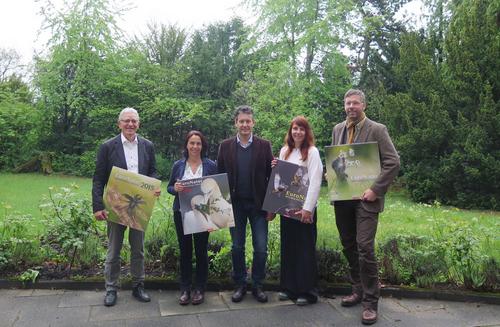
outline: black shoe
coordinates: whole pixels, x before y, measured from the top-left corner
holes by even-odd
[[[268,301],[268,297],[267,296],[264,292],[261,287],[256,287],[252,289],[252,294],[257,301],[263,303],[267,302]]]
[[[236,302],[241,302],[246,293],[246,286],[238,286],[235,290],[232,296],[232,302],[238,303]]]
[[[134,288],[132,294],[138,301],[143,302],[150,302],[151,300],[148,294],[147,294],[142,286],[138,286]]]
[[[107,291],[104,300],[104,305],[108,307],[113,306],[116,304],[117,298],[117,292],[115,291]]]

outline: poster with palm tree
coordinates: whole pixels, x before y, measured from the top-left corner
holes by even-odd
[[[160,189],[161,181],[154,178],[128,171],[114,166],[111,172],[104,195],[104,202],[108,215],[108,220],[123,225],[142,231],[146,230],[156,199],[154,194],[155,190]]]

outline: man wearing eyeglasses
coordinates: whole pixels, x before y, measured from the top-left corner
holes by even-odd
[[[377,142],[379,149],[381,172],[370,188],[366,189],[359,200],[335,201],[334,205],[336,222],[343,248],[343,252],[349,264],[352,293],[341,299],[341,306],[350,307],[361,303],[363,307],[362,314],[362,324],[372,324],[377,321],[378,315],[379,284],[377,263],[375,253],[375,238],[378,222],[379,213],[383,211],[384,205],[384,196],[399,170],[400,162],[399,156],[388,133],[386,126],[371,120],[365,116],[366,103],[365,94],[360,90],[352,89],[347,91],[344,97],[344,108],[346,115],[346,120],[336,125],[333,130],[332,137],[332,145],[348,144],[370,142]]]
[[[103,192],[113,166],[151,177],[157,178],[154,148],[153,143],[137,134],[140,122],[138,112],[132,108],[125,108],[120,113],[118,119],[118,126],[121,131],[119,135],[108,140],[101,145],[98,151],[95,172],[93,178],[92,198],[94,215],[97,220],[106,220],[108,215],[103,203]],[[104,306],[112,306],[116,304],[117,298],[118,281],[120,273],[120,253],[123,242],[124,232],[127,227],[113,222],[107,221],[108,246],[104,272],[106,292]],[[144,231],[129,228],[129,242],[131,250],[131,256],[130,271],[132,276],[133,296],[141,302],[150,302],[150,298],[144,289]],[[159,189],[155,194],[159,196]]]

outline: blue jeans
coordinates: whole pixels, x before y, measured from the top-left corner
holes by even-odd
[[[262,286],[262,282],[265,277],[265,268],[267,256],[268,223],[265,217],[266,213],[259,208],[255,208],[253,201],[235,200],[233,204],[235,223],[235,227],[230,228],[230,232],[232,239],[232,252],[233,274],[233,280],[237,286],[246,285],[247,271],[245,261],[245,248],[247,220],[250,221],[253,248],[252,277],[253,286],[258,287]]]

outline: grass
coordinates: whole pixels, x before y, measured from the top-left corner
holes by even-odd
[[[500,213],[491,211],[465,210],[437,205],[418,204],[413,202],[402,192],[392,192],[387,195],[385,210],[379,217],[377,239],[379,243],[397,234],[431,235],[439,231],[440,223],[444,222],[449,226],[461,224],[470,228],[479,239],[484,253],[492,256],[500,261],[500,238],[498,234],[500,227]],[[75,192],[86,197],[91,197],[92,182],[90,178],[82,178],[70,176],[56,175],[46,176],[38,174],[22,174],[0,173],[0,205],[6,210],[23,214],[30,214],[36,220],[41,216],[39,206],[43,199],[48,193],[48,188],[52,186],[57,188],[64,187],[74,184],[78,186]],[[326,245],[340,250],[340,244],[334,218],[333,209],[326,197],[326,188],[323,188],[318,209],[318,246]],[[148,229],[148,235],[157,226],[167,219],[172,219],[170,213],[172,197],[166,191],[166,182],[162,186],[162,194],[159,200],[165,209],[161,210],[157,205],[150,223],[153,228]],[[229,240],[229,234],[227,230],[212,233],[211,239],[222,240]],[[278,218],[271,224],[279,224]],[[0,220],[5,216],[1,212]]]

